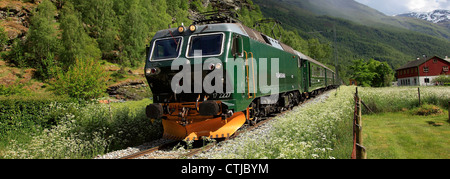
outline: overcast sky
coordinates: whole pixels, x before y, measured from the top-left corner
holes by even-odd
[[[431,11],[437,9],[443,9],[450,10],[450,0],[356,0],[356,1],[366,5],[375,9],[387,15],[393,15],[410,12],[412,11],[417,12],[426,12]]]

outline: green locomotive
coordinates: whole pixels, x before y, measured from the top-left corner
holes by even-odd
[[[146,77],[154,96],[154,103],[147,106],[146,111],[148,118],[162,119],[165,138],[193,140],[197,140],[202,137],[219,138],[229,137],[245,123],[254,124],[260,119],[270,113],[290,109],[309,97],[323,91],[337,86],[334,72],[319,62],[262,33],[238,23],[215,23],[213,24],[182,26],[157,32],[147,49],[147,55],[145,69]]]

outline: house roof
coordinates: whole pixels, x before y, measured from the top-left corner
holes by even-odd
[[[434,56],[430,58],[422,58],[418,60],[411,61],[397,69],[396,70],[406,69],[408,68],[420,66],[422,64],[434,58],[442,59],[443,61],[443,59],[437,56]]]

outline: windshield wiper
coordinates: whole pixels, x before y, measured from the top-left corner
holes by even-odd
[[[176,44],[177,46],[176,51],[179,51],[180,45],[179,43],[175,38],[172,33],[172,31],[168,30],[172,38]]]

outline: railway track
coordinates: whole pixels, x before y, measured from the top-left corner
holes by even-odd
[[[140,158],[151,159],[171,159],[190,158],[203,151],[207,151],[215,146],[220,143],[215,141],[206,145],[202,145],[201,147],[195,147],[191,149],[185,150],[175,150],[181,141],[171,141],[155,147],[145,150],[120,158],[121,159],[136,159]],[[288,112],[292,110],[286,110],[280,113],[271,114],[271,116],[263,118],[257,123],[253,126],[247,125],[240,129],[233,135],[228,138],[222,139],[221,142],[233,139],[242,134],[246,132],[254,130],[279,116],[281,116]],[[300,106],[314,99],[315,98],[309,98],[297,106]],[[155,155],[154,153],[159,153]]]

